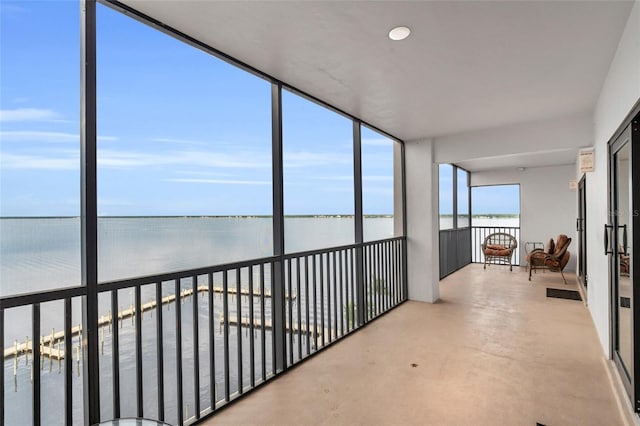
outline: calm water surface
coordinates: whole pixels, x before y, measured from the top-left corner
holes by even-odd
[[[99,218],[98,231],[98,273],[100,282],[188,269],[270,256],[272,252],[272,218],[256,217],[181,217],[167,218],[145,217],[141,218]],[[0,295],[10,295],[80,285],[80,222],[78,218],[2,218],[0,222]],[[285,219],[285,245],[288,253],[353,243],[354,225],[352,217],[292,217]],[[209,308],[206,296],[198,298],[199,338],[200,359],[207,359],[209,338],[213,339],[216,362],[214,398],[222,399],[226,385],[232,394],[238,387],[237,354],[237,329],[229,327],[231,377],[229,383],[224,382],[223,332],[220,328],[212,333],[208,328]],[[7,359],[4,366],[6,424],[31,424],[31,362],[23,356],[17,360]],[[129,319],[119,323],[122,416],[135,416],[135,359],[133,322]],[[45,359],[42,366],[43,424],[62,424],[64,363]],[[168,304],[163,309],[164,343],[165,403],[168,422],[176,422],[175,331],[175,306]],[[156,333],[153,313],[144,313],[142,320],[143,330],[145,415],[156,416]],[[193,302],[189,297],[182,305],[184,415],[192,415],[194,405],[193,378],[194,348],[192,338]],[[105,419],[112,416],[111,364],[112,360],[111,329],[104,326],[101,332],[102,352],[100,359],[102,412]],[[31,335],[31,308],[18,308],[5,311],[5,341],[8,346]],[[41,306],[41,334],[48,334],[63,327],[63,302],[52,302]],[[74,338],[73,356],[74,380],[74,421],[82,424],[82,355],[77,356],[77,343]],[[386,217],[365,218],[365,241],[393,237],[393,219]],[[249,337],[247,330],[241,330],[243,365],[250,365],[248,347],[252,339],[256,350],[255,375],[260,378],[262,374],[259,352],[263,344],[260,332]],[[209,364],[201,361],[200,380],[201,407],[210,405]],[[133,303],[132,289],[118,291],[119,310],[127,308]],[[246,316],[252,308],[256,318],[261,315],[259,303],[250,304],[248,298],[242,298],[240,314]],[[109,294],[101,294],[99,303],[100,316],[110,313]],[[268,359],[266,373],[271,373],[271,333],[266,331],[264,342]],[[73,324],[81,324],[81,299],[73,300]],[[155,299],[155,286],[142,287],[142,303]],[[222,309],[222,297],[214,297],[213,316],[217,319]],[[164,283],[163,296],[175,293],[174,283]],[[235,297],[230,297],[230,315],[236,316]],[[264,315],[268,319],[271,313],[270,300],[266,300]],[[249,383],[249,367],[243,369],[243,384]],[[266,268],[266,292],[270,292],[270,271]],[[181,288],[192,288],[191,279],[181,281]],[[304,306],[308,297],[302,293],[298,296]],[[333,307],[340,317],[344,307]],[[205,285],[204,277],[198,277],[199,285]],[[230,286],[235,286],[235,278],[230,277]],[[222,281],[219,276],[214,278],[215,285]],[[294,303],[291,308],[297,316],[297,308]],[[246,271],[242,278],[246,288]]]

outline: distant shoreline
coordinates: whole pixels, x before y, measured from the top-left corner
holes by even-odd
[[[470,217],[475,218],[518,218],[521,216],[518,214],[497,214],[488,213],[484,214],[474,214]],[[452,218],[454,216],[451,214],[441,214],[440,217],[448,218]],[[458,215],[461,216],[469,216],[467,215]]]
[[[160,219],[175,218],[272,218],[272,215],[178,215],[156,216],[143,215],[139,216],[98,216],[99,219],[106,218],[129,219],[156,218]],[[326,214],[324,215],[285,215],[284,218],[354,218],[354,214]],[[6,217],[0,217],[0,219],[79,219],[81,216],[8,216]],[[393,218],[394,216],[390,214],[388,215],[381,214],[369,215],[366,214],[362,217],[371,218]]]
[[[98,219],[161,219],[182,218],[186,219],[193,218],[261,218],[267,219],[273,217],[270,215],[168,215],[164,216],[162,215],[156,216],[142,215],[140,216],[98,216]],[[4,217],[0,217],[0,220],[5,219],[9,220],[22,219],[79,219],[81,216],[8,216]],[[354,218],[354,214],[325,214],[323,215],[285,215],[285,218]],[[489,219],[498,218],[502,219],[513,218],[519,218],[519,214],[494,214],[489,213],[485,214],[475,214],[470,217],[475,218],[480,218]],[[366,214],[362,217],[369,218],[393,218],[394,216],[390,214],[378,214],[368,215]],[[452,218],[453,214],[440,214],[439,218]],[[460,215],[464,217],[469,215]]]

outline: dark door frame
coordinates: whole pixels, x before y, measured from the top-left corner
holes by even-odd
[[[578,240],[578,277],[579,281],[585,290],[586,290],[588,284],[587,265],[587,231],[586,192],[586,175],[583,175],[578,184],[578,216],[576,226],[577,224]],[[586,291],[584,293],[586,300]]]
[[[640,211],[640,99],[608,143],[608,222],[605,226],[605,252],[608,256],[609,264],[610,324],[610,350],[612,359],[630,399],[633,408],[636,413],[640,412],[640,333],[634,332],[640,329],[640,260],[635,254],[636,248],[640,249],[640,215],[635,213]],[[633,289],[631,304],[631,317],[632,355],[633,371],[628,374],[620,357],[616,350],[618,321],[617,310],[618,299],[617,290],[617,281],[619,264],[618,260],[619,236],[617,230],[617,212],[614,211],[617,206],[617,192],[613,186],[616,178],[617,170],[615,159],[615,153],[629,142],[631,167],[631,198],[630,203],[632,214],[630,219],[633,227],[629,243],[632,247],[631,270],[631,277]],[[628,129],[630,138],[623,137]]]

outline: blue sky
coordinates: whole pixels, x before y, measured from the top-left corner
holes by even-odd
[[[498,185],[494,186],[486,186],[472,187],[472,214],[519,214],[519,185]],[[440,214],[452,214],[453,208],[453,167],[448,164],[441,164],[439,167],[439,210]],[[467,184],[464,177],[465,173],[461,170],[458,170],[458,206],[460,214],[468,212],[468,198],[462,194]]]
[[[272,210],[271,175],[271,103],[269,83],[101,5],[98,5],[98,210],[100,215],[269,215]],[[79,214],[79,127],[79,4],[71,1],[15,2],[1,1],[0,106],[0,216],[74,216]],[[352,125],[350,120],[286,91],[283,95],[285,214],[354,214],[353,191]],[[363,132],[363,201],[365,214],[393,214],[393,142],[366,128]]]
[[[520,214],[520,186],[516,184],[514,185],[481,186],[472,188],[472,214]]]

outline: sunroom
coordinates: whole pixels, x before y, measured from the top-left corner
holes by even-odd
[[[23,2],[1,1],[0,150],[0,345],[3,349],[0,424],[100,424],[128,417],[172,424],[261,423],[554,424],[638,424],[640,374],[633,366],[640,362],[640,295],[634,291],[637,204],[640,200],[634,162],[640,160],[640,4],[636,2],[221,2],[132,0]],[[554,271],[538,271],[528,280],[526,255],[534,246],[562,234],[572,239],[566,285]],[[508,266],[493,264],[483,269],[480,245],[488,233],[512,233],[518,245]],[[548,288],[579,294],[581,301],[547,298]],[[483,222],[490,215],[507,216],[515,222]]]

